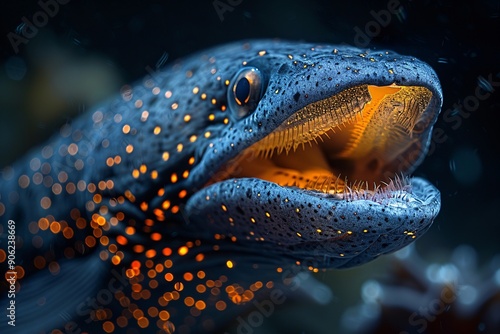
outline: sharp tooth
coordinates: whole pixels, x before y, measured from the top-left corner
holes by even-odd
[[[367,85],[363,85],[349,88],[331,97],[309,104],[292,115],[271,133],[253,146],[252,149],[259,151],[279,150],[284,147],[287,152],[293,148],[294,150],[298,147],[314,140],[318,137],[335,128],[340,128],[358,118],[365,104],[371,100],[370,94]]]

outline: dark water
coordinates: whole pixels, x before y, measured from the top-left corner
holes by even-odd
[[[1,44],[0,55],[0,167],[13,161],[30,147],[43,140],[68,119],[84,111],[97,101],[118,91],[121,85],[144,76],[166,60],[170,61],[203,48],[239,39],[268,37],[340,44],[345,43],[366,48],[384,48],[415,56],[430,64],[436,71],[442,83],[444,98],[443,110],[437,125],[441,135],[433,143],[430,154],[415,174],[423,176],[436,185],[442,193],[442,210],[430,231],[417,242],[417,249],[428,261],[444,261],[454,247],[463,244],[471,245],[478,251],[480,263],[486,263],[500,251],[499,133],[500,91],[500,2],[491,0],[473,1],[350,1],[338,2],[313,0],[301,1],[252,1],[246,0],[194,1],[106,1],[89,0],[61,3],[45,21],[38,13],[43,9],[36,1],[4,2],[0,5]],[[360,285],[365,279],[384,276],[386,260],[381,259],[360,268],[340,272],[332,271],[318,275],[319,279],[330,285],[336,296],[332,303],[322,307],[298,300],[281,308],[265,321],[258,332],[275,332],[293,329],[297,333],[318,333],[335,332],[339,327],[339,317],[346,308],[358,302]],[[25,41],[13,41],[12,36],[23,22],[23,17],[30,21],[39,19],[38,29]],[[63,93],[57,95],[49,88],[53,85],[63,85]],[[391,5],[398,8],[397,14],[390,13]],[[489,95],[478,95],[478,86]]]

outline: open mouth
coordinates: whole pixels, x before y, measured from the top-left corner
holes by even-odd
[[[373,195],[383,193],[389,186],[391,190],[406,189],[408,185],[404,176],[415,168],[415,162],[424,154],[423,134],[432,120],[426,112],[433,96],[429,89],[419,86],[400,86],[393,84],[388,86],[362,85],[349,88],[329,98],[312,103],[297,111],[268,135],[248,148],[222,167],[209,184],[233,178],[257,178],[275,183],[285,187],[294,187],[324,195],[339,198]]]

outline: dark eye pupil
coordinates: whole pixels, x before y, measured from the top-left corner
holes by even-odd
[[[247,103],[250,95],[250,83],[247,78],[242,77],[236,84],[236,86],[234,92],[236,101],[238,105],[242,105]]]
[[[233,80],[229,80],[232,84],[228,87],[226,94],[227,94],[227,99],[228,107],[231,112],[231,116],[235,122],[247,116],[254,111],[255,111],[263,95],[264,87],[263,77],[258,68],[252,67],[244,67],[234,74]]]

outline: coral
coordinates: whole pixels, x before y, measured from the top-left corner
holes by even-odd
[[[343,330],[353,333],[442,333],[500,333],[500,256],[496,256],[483,268],[478,268],[476,251],[472,247],[463,245],[455,248],[447,264],[427,263],[418,255],[413,246],[406,247],[394,255],[389,276],[382,281],[370,280],[363,284],[362,293],[363,304],[349,309],[342,316]]]

